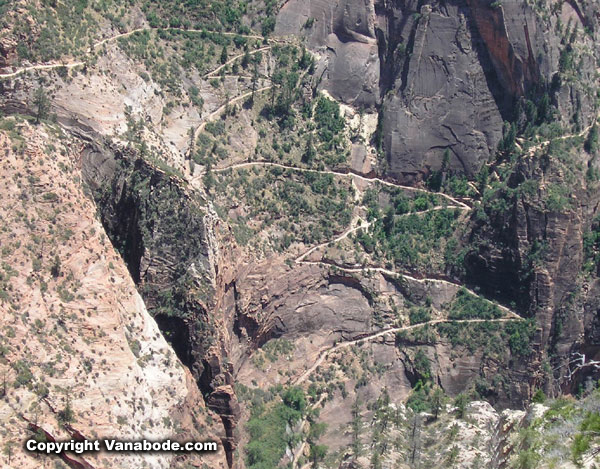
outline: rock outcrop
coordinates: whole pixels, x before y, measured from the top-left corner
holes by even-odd
[[[331,3],[290,0],[279,12],[276,32],[307,36],[309,45],[321,58],[317,86],[343,102],[366,108],[376,105],[381,108],[383,146],[388,164],[387,174],[402,180],[413,181],[422,179],[441,166],[443,153],[450,149],[452,169],[472,176],[491,158],[502,135],[502,122],[513,119],[513,105],[518,98],[542,91],[555,77],[562,48],[555,15],[547,20],[533,7],[514,1],[492,3],[478,0],[464,0],[447,3],[407,1],[397,5],[382,1],[342,0]],[[581,31],[594,22],[593,14],[583,16],[576,2],[564,3],[560,18]]]
[[[10,385],[0,406],[0,427],[22,438],[39,428],[50,438],[103,435],[152,438],[219,439],[222,450],[210,460],[162,455],[110,458],[103,466],[245,467],[251,431],[245,422],[281,401],[284,389],[300,385],[328,428],[312,442],[328,444],[333,467],[370,467],[387,428],[396,440],[385,441],[390,463],[411,464],[424,450],[415,437],[421,431],[433,442],[427,464],[501,467],[511,455],[507,438],[522,422],[520,413],[513,421],[489,407],[526,407],[536,388],[553,395],[583,387],[599,374],[584,361],[600,359],[599,273],[591,231],[597,232],[597,150],[584,149],[597,113],[597,14],[591,2],[551,2],[548,13],[533,5],[512,1],[287,0],[276,17],[274,36],[261,37],[256,22],[264,2],[249,3],[250,18],[231,8],[212,12],[234,21],[222,35],[197,26],[133,9],[128,26],[151,30],[115,36],[81,55],[83,62],[70,68],[40,68],[0,80],[0,110],[17,116],[2,119],[3,221],[0,237],[3,261],[0,277],[0,365]],[[451,398],[466,392],[489,401],[461,409],[442,407],[443,419],[406,409],[428,407],[425,401],[438,386]],[[458,296],[468,291],[479,301],[465,316],[499,313],[498,322],[452,323],[449,315]],[[279,465],[310,453],[293,433],[308,433],[309,422],[287,422],[279,429],[289,441]],[[14,36],[0,34],[0,69],[19,62]],[[429,177],[445,165],[440,179],[459,181],[436,194]],[[118,34],[104,17],[94,35]],[[15,462],[32,468],[38,461],[20,451]],[[39,89],[46,94],[48,110],[42,115]],[[426,247],[419,230],[435,233]],[[455,444],[441,445],[448,433],[458,437]],[[580,369],[573,371],[572,358],[584,356]],[[71,464],[100,465],[89,457]]]
[[[188,370],[183,367],[149,314],[122,259],[111,244],[95,214],[94,202],[84,195],[80,165],[84,153],[78,143],[61,133],[60,140],[50,128],[20,122],[11,133],[0,132],[0,147],[2,151],[2,217],[5,228],[0,236],[7,275],[2,277],[0,309],[1,372],[3,377],[3,395],[0,403],[1,429],[6,438],[3,443],[12,447],[0,455],[3,467],[40,467],[44,459],[23,451],[23,441],[33,436],[31,429],[39,429],[54,439],[86,438],[159,439],[220,439],[219,429],[208,422],[211,412],[206,407]],[[194,463],[200,460],[197,455],[88,453],[84,456],[67,453],[62,459],[72,467],[167,467],[178,460]],[[212,467],[227,467],[222,446],[218,453],[209,457]]]
[[[275,33],[281,35],[308,36],[308,46],[313,48],[321,58],[317,70],[320,87],[329,91],[336,99],[363,108],[371,108],[380,102],[379,86],[380,70],[375,24],[375,6],[371,0],[344,0],[332,2],[291,0],[282,7],[278,16]]]
[[[387,45],[395,48],[384,67],[399,71],[390,78],[390,91],[384,90],[383,117],[384,146],[391,174],[404,180],[418,180],[427,176],[429,169],[440,169],[444,150],[450,150],[450,167],[470,175],[476,173],[483,162],[489,159],[501,134],[502,122],[502,105],[496,99],[502,92],[490,69],[485,45],[474,27],[473,21],[466,4],[452,3],[444,6],[423,5],[418,13],[408,9],[394,13],[401,16],[388,25],[389,33],[398,42]]]

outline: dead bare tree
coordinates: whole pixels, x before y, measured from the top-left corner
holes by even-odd
[[[568,382],[572,381],[572,380],[576,373],[586,368],[591,368],[595,371],[600,370],[600,361],[592,360],[586,361],[586,355],[578,352],[574,352],[571,356],[572,358],[569,362],[567,366],[567,372],[565,378]]]

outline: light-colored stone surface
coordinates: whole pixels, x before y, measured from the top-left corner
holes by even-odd
[[[6,382],[7,395],[0,402],[0,431],[3,441],[16,443],[9,466],[6,453],[0,454],[1,466],[6,467],[38,468],[43,461],[23,452],[21,442],[32,435],[26,421],[34,422],[57,439],[69,439],[72,435],[59,422],[58,413],[66,408],[68,399],[74,414],[72,428],[88,438],[163,439],[185,436],[191,431],[174,418],[177,410],[186,406],[188,414],[204,405],[192,382],[148,313],[123,262],[110,243],[96,217],[94,204],[84,195],[78,165],[78,148],[53,136],[54,130],[22,124],[23,150],[13,151],[14,142],[6,133],[0,133],[0,175],[1,213],[3,225],[0,235],[4,272],[13,272],[4,285],[5,296],[0,303],[0,342],[3,348],[0,371]],[[168,467],[173,456],[169,454],[121,455],[117,453],[96,455],[92,453],[83,456],[94,467]],[[210,459],[214,467],[224,467],[222,452]],[[50,271],[57,257],[60,265],[57,277]],[[215,436],[207,426],[205,437]],[[195,396],[195,402],[189,402],[189,395]]]

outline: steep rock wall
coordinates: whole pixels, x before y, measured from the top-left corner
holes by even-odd
[[[88,438],[157,439],[220,439],[219,428],[209,422],[212,412],[207,409],[189,372],[180,363],[147,310],[122,259],[110,243],[102,226],[95,216],[96,208],[86,193],[80,167],[82,148],[77,141],[42,125],[33,126],[21,121],[15,132],[0,132],[0,147],[2,151],[2,219],[12,229],[2,231],[3,265],[12,272],[7,281],[3,276],[0,306],[1,373],[4,377],[0,405],[0,425],[6,444],[12,445],[12,452],[1,452],[0,463],[3,467],[35,468],[56,463],[24,451],[23,442],[33,436],[31,429],[39,428],[54,439]],[[88,454],[81,456],[69,454],[62,459],[72,467],[98,467],[166,468],[184,463],[202,464],[197,456],[158,454]],[[212,468],[227,467],[222,447],[217,454],[208,457]],[[24,221],[20,207],[27,213]]]
[[[480,0],[458,0],[450,2],[400,2],[349,0],[330,2],[289,0],[282,8],[277,19],[276,33],[308,37],[308,45],[321,57],[315,87],[327,90],[334,98],[361,108],[379,107],[387,173],[401,180],[412,181],[427,177],[431,170],[439,169],[444,151],[451,151],[450,169],[473,176],[494,153],[502,134],[502,122],[514,119],[513,106],[520,97],[539,92],[552,80],[557,69],[561,48],[561,36],[556,30],[556,16],[546,17],[529,6],[515,0],[495,4]],[[590,23],[578,8],[565,3],[563,19],[573,18],[573,27]]]

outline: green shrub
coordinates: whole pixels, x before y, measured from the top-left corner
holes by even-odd
[[[304,393],[300,387],[293,387],[284,391],[282,397],[283,402],[273,403],[266,403],[258,401],[252,406],[251,417],[246,426],[250,439],[245,449],[247,466],[250,469],[269,469],[277,467],[288,446],[296,442],[297,437],[286,432],[287,427],[301,419],[307,405]]]
[[[411,325],[428,322],[431,320],[431,314],[430,309],[423,307],[412,307],[409,311],[409,319]]]
[[[533,395],[532,398],[532,402],[541,404],[545,402],[546,398],[545,394],[541,389],[537,389]]]
[[[420,348],[416,353],[413,361],[413,365],[414,371],[420,379],[424,382],[431,380],[431,368],[430,361],[426,354]]]
[[[503,317],[503,312],[496,305],[485,299],[473,295],[464,288],[460,288],[449,308],[449,318],[461,320],[464,319],[497,319]]]
[[[225,123],[221,120],[216,121],[208,122],[205,127],[206,131],[210,133],[214,136],[219,136],[224,134],[225,132]]]
[[[417,413],[425,412],[430,410],[430,406],[429,402],[428,393],[429,387],[421,382],[423,381],[418,381],[414,387],[409,397],[406,402],[406,407]]]
[[[531,346],[531,342],[534,336],[536,327],[534,319],[529,319],[525,321],[514,321],[506,324],[505,330],[508,335],[508,342],[512,355],[519,357],[529,357],[533,352]]]
[[[344,128],[344,120],[340,113],[340,108],[338,103],[322,96],[317,101],[315,109],[314,118],[319,128],[319,135],[323,141],[328,142],[332,140],[334,136],[341,132]]]
[[[585,145],[585,149],[590,153],[596,153],[598,150],[598,129],[595,121],[592,127],[591,127],[586,140]]]
[[[32,383],[34,378],[33,374],[30,369],[29,364],[23,360],[19,360],[12,365],[17,374],[15,381],[15,386],[17,387],[24,386],[28,386]]]
[[[597,439],[600,434],[600,414],[596,412],[588,412],[579,427],[579,433],[575,437],[572,446],[572,454],[574,462],[579,463],[582,455],[590,449],[591,443],[594,439]]]
[[[467,405],[469,404],[470,400],[467,394],[463,393],[461,393],[455,398],[454,403],[454,404],[457,409],[457,416],[462,419],[465,418]]]

